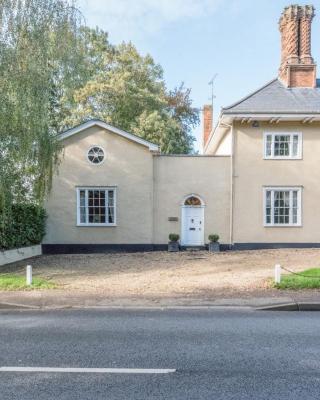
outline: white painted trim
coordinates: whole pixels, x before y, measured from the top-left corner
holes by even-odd
[[[117,187],[115,186],[77,186],[76,189],[76,222],[77,220],[76,226],[79,227],[116,227],[117,225]],[[114,223],[81,223],[80,220],[80,191],[83,190],[113,190],[114,194]],[[85,199],[85,204],[86,210],[88,207],[88,199],[86,194]],[[106,204],[106,211],[107,211],[108,204],[107,206]],[[106,213],[106,219],[108,214]]]
[[[58,140],[62,141],[74,135],[94,126],[98,126],[111,132],[119,135],[125,138],[145,146],[149,148],[150,151],[158,152],[160,150],[159,146],[130,133],[117,128],[106,123],[102,121],[96,120],[91,120],[73,128],[66,131],[62,133],[58,136]]]
[[[263,158],[266,160],[300,160],[302,159],[303,149],[303,137],[302,132],[290,131],[282,131],[276,130],[278,131],[264,131],[263,134]],[[290,142],[290,152],[292,155],[293,147],[293,136],[298,136],[298,152],[297,156],[274,156],[274,137],[278,135],[286,135],[291,137]],[[271,151],[272,152],[271,156],[267,156],[267,136],[272,136],[272,140]]]
[[[302,227],[302,186],[267,186],[263,188],[263,226],[267,228],[270,227],[275,227],[279,228],[284,227]],[[292,191],[298,191],[297,202],[298,202],[297,223],[282,224],[266,223],[266,191],[290,191],[290,202],[292,202]],[[272,205],[271,210],[271,221],[273,221],[274,209]],[[271,200],[271,206],[273,203],[273,197]],[[290,211],[290,219],[293,217]]]
[[[156,369],[128,368],[73,368],[41,367],[17,367],[15,366],[11,367],[0,367],[0,372],[8,372],[43,373],[41,372],[50,373],[93,373],[116,374],[167,374],[176,372],[176,369]]]

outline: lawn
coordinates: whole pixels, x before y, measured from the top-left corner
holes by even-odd
[[[282,275],[280,284],[277,284],[276,287],[280,289],[311,289],[320,288],[320,268],[311,268],[313,269],[308,269],[300,272],[299,275],[294,274]]]
[[[26,282],[26,277],[24,276],[12,275],[7,275],[3,276],[0,276],[0,290],[21,290],[44,289],[51,289],[56,287],[56,285],[52,282],[50,282],[44,279],[38,278],[33,278],[33,280],[32,285],[27,285]]]

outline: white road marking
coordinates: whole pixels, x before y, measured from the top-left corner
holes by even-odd
[[[167,374],[176,372],[176,369],[147,369],[125,368],[67,368],[45,367],[16,367],[0,367],[0,372],[32,372],[67,373],[94,373],[117,374]]]

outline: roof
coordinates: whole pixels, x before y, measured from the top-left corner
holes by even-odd
[[[228,107],[222,108],[222,114],[252,114],[257,114],[262,113],[266,114],[279,113],[289,114],[293,113],[306,114],[313,114],[320,113],[320,83],[317,79],[317,88],[286,88],[277,77],[265,85],[244,98]]]
[[[59,134],[58,136],[59,140],[63,140],[94,126],[98,126],[118,135],[137,143],[148,147],[150,151],[159,152],[159,146],[131,133],[127,132],[108,124],[103,121],[96,119],[90,120]]]

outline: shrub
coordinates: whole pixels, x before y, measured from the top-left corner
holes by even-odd
[[[169,240],[172,242],[176,242],[178,241],[180,237],[179,235],[174,233],[170,233],[169,236]]]
[[[9,211],[4,213],[0,209],[0,250],[4,250],[28,246],[41,243],[43,237],[45,233],[46,212],[43,208],[33,204],[14,204]]]
[[[212,242],[218,242],[220,237],[219,236],[218,234],[210,234],[208,237],[209,241]]]

